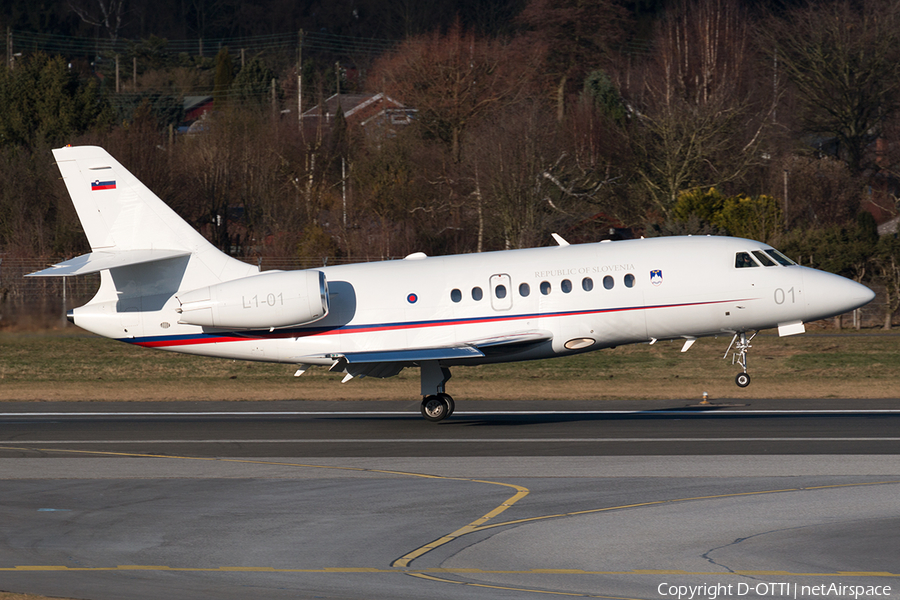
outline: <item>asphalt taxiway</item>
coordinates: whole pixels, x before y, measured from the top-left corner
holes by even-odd
[[[410,403],[98,404],[0,404],[0,590],[103,600],[107,598],[516,598],[566,595],[614,598],[674,598],[684,588],[733,598],[818,597],[817,589],[889,591],[878,598],[900,597],[900,502],[900,404],[893,401],[751,401],[698,406],[685,402],[561,403],[471,403],[440,424],[425,423]]]

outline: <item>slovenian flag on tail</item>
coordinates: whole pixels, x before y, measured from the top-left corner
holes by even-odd
[[[116,189],[116,184],[115,180],[111,181],[102,181],[96,180],[91,183],[91,191],[107,190]]]

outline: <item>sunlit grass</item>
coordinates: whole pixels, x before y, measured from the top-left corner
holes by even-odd
[[[725,354],[730,338],[703,338],[684,354],[681,341],[626,346],[549,360],[454,368],[448,391],[470,398],[584,398],[588,399],[694,397],[707,390],[720,396],[747,394],[768,397],[887,397],[900,396],[900,336],[878,332],[815,333],[781,338],[771,333],[754,339],[749,364],[754,383],[745,391],[734,387],[733,378],[739,370]],[[293,379],[294,365],[216,359],[141,348],[71,330],[64,333],[0,333],[0,400],[54,399],[171,399],[194,400],[217,399],[411,399],[418,395],[418,369],[406,369],[396,378],[339,384],[341,376],[317,366],[298,379]]]

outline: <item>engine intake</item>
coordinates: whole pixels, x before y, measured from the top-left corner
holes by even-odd
[[[181,305],[179,323],[219,328],[240,329],[275,328],[312,323],[325,317],[329,310],[328,288],[324,272],[313,270],[273,271],[238,279],[183,293],[175,294]]]

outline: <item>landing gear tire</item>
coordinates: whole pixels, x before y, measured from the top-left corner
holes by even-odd
[[[750,383],[750,377],[748,373],[740,373],[735,377],[735,382],[737,386],[743,388],[747,387]]]
[[[439,394],[426,396],[423,400],[421,406],[421,414],[427,421],[434,422],[438,422],[446,418],[450,414],[452,410],[450,401],[443,397],[446,394]]]
[[[447,415],[449,417],[454,413],[455,409],[455,402],[453,398],[448,394],[444,393],[440,393],[436,395],[441,399],[447,402],[449,409]]]

